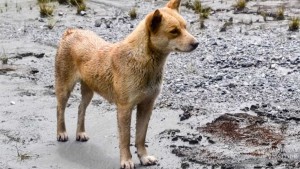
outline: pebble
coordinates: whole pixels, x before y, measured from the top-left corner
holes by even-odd
[[[186,169],[190,167],[190,166],[187,162],[183,162],[182,164],[181,162],[181,167],[182,169]]]
[[[102,23],[102,20],[101,19],[97,19],[96,21],[95,19],[95,27],[100,27]]]
[[[191,140],[190,139],[189,144],[194,145],[194,144],[198,144],[200,142],[197,140]]]
[[[80,15],[83,16],[85,16],[87,13],[84,11],[80,11]]]

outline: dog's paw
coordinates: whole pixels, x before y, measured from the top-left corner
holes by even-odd
[[[155,165],[157,163],[157,159],[153,156],[144,156],[140,157],[140,160],[141,164],[146,166],[151,165]]]
[[[121,169],[134,169],[135,168],[134,165],[133,161],[131,159],[126,161],[124,160],[122,160],[121,163]]]
[[[89,140],[89,138],[85,132],[79,132],[81,133],[77,133],[76,136],[76,141],[85,142]]]
[[[57,141],[62,142],[64,142],[68,141],[68,136],[66,132],[60,132],[62,133],[58,133],[57,136]]]

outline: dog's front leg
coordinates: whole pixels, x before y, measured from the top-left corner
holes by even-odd
[[[134,164],[132,160],[132,156],[130,150],[130,128],[131,122],[132,106],[124,105],[117,105],[117,118],[118,122],[119,138],[120,158],[121,164],[121,168],[128,169],[134,169]]]
[[[157,161],[155,157],[153,156],[149,156],[145,147],[145,142],[147,131],[149,121],[151,116],[155,98],[150,98],[152,99],[147,99],[137,105],[137,110],[136,137],[136,144],[138,156],[142,165],[153,165],[157,163]]]

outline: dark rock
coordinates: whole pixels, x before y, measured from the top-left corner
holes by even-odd
[[[197,139],[199,141],[203,140],[202,139],[202,136],[200,134]]]
[[[100,27],[102,23],[102,20],[101,19],[97,19],[96,21],[95,19],[95,27]]]
[[[259,105],[255,104],[257,105],[252,105],[250,106],[250,110],[252,110],[253,111],[258,109],[259,107]]]
[[[190,167],[190,166],[187,162],[183,162],[181,165],[181,167],[182,169],[186,169]]]
[[[274,165],[270,162],[266,164],[266,166],[271,167]]]
[[[191,116],[191,112],[189,111],[191,111],[195,108],[192,106],[184,106],[180,109],[182,109],[184,113],[181,115],[180,116],[180,121],[182,121],[190,118]]]
[[[177,141],[178,139],[177,135],[176,137],[172,138],[172,141]]]
[[[220,81],[224,78],[223,77],[222,75],[218,75],[217,78],[216,76],[214,80],[219,81]]]
[[[172,150],[171,153],[174,154],[179,157],[184,157],[185,156],[181,150],[177,148],[176,150],[176,148]]]
[[[39,70],[35,68],[32,68],[30,71],[31,74],[35,74],[39,72]]]
[[[190,139],[189,144],[195,145],[193,144],[198,144],[200,142],[197,140],[191,140]]]
[[[211,144],[215,144],[215,141],[214,141],[210,139],[208,139],[208,142]]]
[[[234,167],[230,165],[223,165],[222,164],[221,169],[234,169]]]
[[[41,53],[39,54],[35,54],[33,55],[37,58],[43,58],[45,55],[45,53]]]
[[[241,110],[246,112],[250,110],[249,107],[244,107],[246,108],[242,108]]]
[[[191,139],[187,137],[183,137],[180,139],[184,142],[189,142]]]
[[[291,117],[287,118],[288,121],[295,120],[293,121],[299,122],[300,120],[300,118],[296,117]]]
[[[255,64],[249,62],[247,63],[242,63],[240,64],[242,68],[243,67],[250,67],[254,65]]]

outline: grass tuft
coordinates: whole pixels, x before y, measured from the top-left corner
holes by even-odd
[[[58,3],[61,4],[69,4],[69,0],[58,0]]]
[[[17,148],[17,143],[15,146],[17,151],[17,155],[21,161],[23,161],[31,158],[31,156],[25,153],[23,154],[24,153],[20,153],[18,146]]]
[[[286,18],[284,16],[285,8],[282,6],[278,8],[276,14],[276,19],[279,20],[283,20]]]
[[[80,14],[82,10],[83,11],[86,11],[86,4],[84,3],[80,4],[78,4],[77,7],[77,14]]]
[[[85,4],[85,0],[70,0],[70,3],[74,6],[78,6],[82,4]]]
[[[289,29],[287,30],[292,31],[298,31],[299,29],[300,20],[299,17],[293,17],[291,20],[290,24],[289,25]]]
[[[52,16],[54,9],[54,5],[50,5],[49,3],[39,3],[40,11],[40,15],[41,17],[45,17]]]
[[[48,19],[48,23],[47,26],[49,29],[53,29],[57,21],[52,17]]]
[[[132,20],[137,18],[137,15],[136,8],[132,8],[129,12],[130,13],[128,13],[130,17]]]
[[[193,4],[193,10],[197,13],[201,13],[202,9],[202,5],[200,1],[201,0],[195,0]]]
[[[3,48],[3,52],[0,58],[1,61],[3,65],[7,64],[8,62],[8,58],[6,54],[4,49]]]
[[[259,14],[263,17],[264,22],[268,21],[267,20],[267,15],[265,11],[263,11]]]
[[[39,4],[40,3],[44,3],[55,2],[58,0],[37,0]]]
[[[82,10],[83,11],[86,11],[86,5],[85,0],[71,0],[68,2],[72,3],[70,4],[77,7],[77,14],[80,14]],[[63,4],[64,3],[66,2],[63,2],[67,0],[60,0]]]
[[[243,10],[246,6],[247,5],[247,1],[245,0],[236,0],[236,3],[233,5],[235,9],[236,8],[238,10]]]
[[[207,7],[209,8],[202,8],[200,14],[200,18],[204,20],[204,19],[208,19],[208,18],[210,14],[211,8]]]

